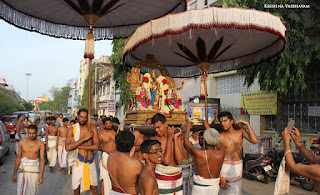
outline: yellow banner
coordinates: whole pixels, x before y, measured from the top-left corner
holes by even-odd
[[[241,93],[241,114],[244,115],[276,115],[277,113],[277,96],[276,92],[258,91],[253,92]]]

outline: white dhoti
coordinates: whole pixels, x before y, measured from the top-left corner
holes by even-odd
[[[18,179],[17,180],[17,194],[20,195],[34,195],[39,193],[38,188],[39,168],[39,159],[33,160],[29,160],[28,158],[24,157],[22,157],[20,162]]]
[[[100,180],[103,180],[104,188],[104,195],[109,195],[111,190],[112,185],[111,182],[107,168],[107,160],[109,155],[107,154],[109,153],[103,152],[101,157],[100,164]]]
[[[80,193],[84,192],[85,191],[90,190],[90,186],[98,186],[97,175],[96,167],[93,155],[91,159],[87,159],[83,157],[80,155],[78,155],[78,159],[77,163],[74,163],[72,169],[72,189],[75,190],[80,186]]]
[[[191,193],[191,189],[190,180],[192,173],[192,161],[191,156],[188,160],[184,160],[180,165],[180,166],[182,169],[183,185],[183,194],[186,195],[190,195]]]
[[[49,162],[49,167],[54,167],[56,163],[57,157],[56,142],[57,136],[49,136],[48,134],[48,144],[47,142],[49,149],[49,151],[47,151],[47,158]]]
[[[192,191],[192,195],[218,195],[219,193],[220,185],[219,187],[220,179],[221,178],[218,178],[206,179],[198,175],[194,175],[193,178],[194,183]]]
[[[65,145],[66,137],[59,137],[58,144],[58,161],[61,168],[66,168],[67,166],[67,151],[65,149]]]
[[[167,166],[160,164],[159,163],[156,167],[155,172],[157,180],[159,190],[159,194],[165,194],[169,195],[171,194],[178,195],[182,195],[183,193],[183,180],[182,176],[181,167],[177,167]],[[171,174],[174,173],[176,174]]]
[[[220,176],[226,178],[227,182],[227,183],[230,187],[231,188],[225,189],[220,188],[219,194],[222,195],[228,194],[229,195],[240,195],[241,193],[241,189],[242,175],[243,165],[242,160],[235,161],[229,160],[224,160],[224,162],[221,169]]]
[[[19,150],[19,146],[20,138],[16,132],[15,137],[16,142],[15,151],[16,155],[18,155]],[[26,133],[24,132],[20,134],[22,139],[26,139]]]

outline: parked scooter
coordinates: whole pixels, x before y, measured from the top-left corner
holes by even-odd
[[[272,167],[270,165],[271,158],[266,155],[263,155],[258,153],[256,154],[245,154],[245,156],[243,159],[243,166],[244,164],[243,175],[246,177],[250,179],[254,179],[262,182],[263,183],[268,184],[270,181],[271,177],[273,177]]]
[[[271,148],[270,152],[268,154],[271,158],[272,173],[273,172],[275,179],[277,176],[278,172],[281,161],[284,155],[284,151],[282,150],[276,150],[275,148]],[[298,175],[292,172],[290,172],[290,179],[293,180],[294,180],[299,183],[302,188],[309,191],[313,191],[315,187],[315,181],[311,179]],[[297,153],[292,153],[293,155],[294,161],[298,164],[304,164],[309,165],[312,163],[307,162],[307,161],[304,157]],[[312,146],[311,148],[310,146],[311,150],[313,150]]]

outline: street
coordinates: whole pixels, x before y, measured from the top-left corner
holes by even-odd
[[[54,169],[56,173],[50,173],[48,165],[45,166],[44,178],[44,182],[39,187],[39,195],[69,195],[73,194],[71,187],[71,175],[63,175],[62,173],[57,171],[59,168],[58,161]],[[0,194],[7,195],[15,195],[17,191],[17,183],[12,183],[11,178],[13,174],[15,159],[14,148],[15,150],[15,142],[12,138],[10,145],[10,154],[6,156],[3,166],[0,166],[0,187],[1,191]],[[242,186],[242,195],[252,195],[256,194],[263,195],[268,195],[273,194],[274,188],[274,182],[270,182],[269,184],[264,184],[260,182],[251,180],[243,179]],[[303,189],[296,183],[295,184],[292,180],[290,188],[290,194],[295,195],[303,195],[305,194],[316,195],[316,192],[310,192]],[[96,157],[96,163],[98,175],[99,175],[99,168],[98,163],[99,161]],[[88,192],[86,192],[81,194],[92,194]],[[100,190],[100,184],[99,186],[99,192]]]

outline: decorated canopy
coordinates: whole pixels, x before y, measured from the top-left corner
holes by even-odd
[[[93,23],[94,28],[93,33],[96,40],[105,39],[111,39],[115,37],[126,37],[136,29],[140,25],[152,19],[166,15],[168,13],[180,12],[186,10],[186,0],[0,0],[0,18],[20,28],[27,30],[32,31],[51,36],[72,39],[79,39],[84,40],[89,32],[89,23]]]
[[[208,8],[201,10],[192,10],[180,13],[167,15],[158,19],[152,20],[138,28],[127,41],[124,51],[124,59],[125,63],[132,65],[139,60],[145,58],[146,54],[150,54],[168,69],[171,77],[189,77],[202,74],[202,72],[210,73],[214,73],[242,68],[259,62],[275,56],[285,49],[286,37],[286,29],[280,18],[269,13],[250,9],[228,8]]]

